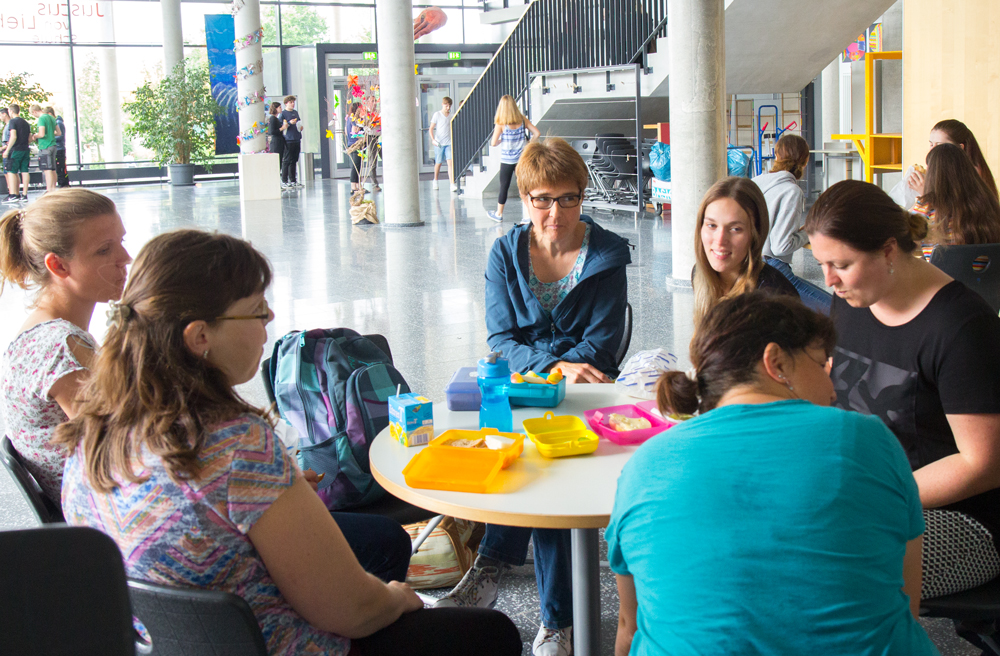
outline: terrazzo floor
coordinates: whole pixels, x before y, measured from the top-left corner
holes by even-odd
[[[300,190],[285,193],[282,199],[241,205],[236,182],[210,182],[191,187],[145,186],[101,189],[117,203],[127,229],[126,246],[133,255],[154,235],[182,227],[216,230],[249,239],[270,258],[276,275],[268,299],[276,317],[268,330],[270,342],[293,329],[348,326],[362,333],[381,333],[389,339],[396,365],[412,387],[438,403],[444,400],[444,386],[458,367],[472,365],[487,352],[484,317],[484,269],[491,244],[523,216],[518,202],[508,203],[504,224],[493,223],[486,214],[496,200],[463,199],[444,188],[435,192],[427,180],[420,182],[422,227],[401,229],[351,225],[348,209],[349,185],[344,181],[318,180]],[[685,368],[688,364],[686,352],[691,330],[691,291],[672,291],[664,284],[671,269],[670,221],[667,217],[583,210],[633,244],[632,263],[628,268],[629,299],[635,313],[630,353],[661,346],[676,354]],[[532,567],[515,568],[505,579],[497,608],[509,615],[520,629],[527,654],[539,625],[537,592]],[[0,474],[0,530],[31,527],[35,520],[4,470]],[[30,299],[20,290],[7,287],[0,296],[0,343],[7,344],[16,334]],[[612,572],[602,568],[602,654],[612,654],[617,620],[617,594]],[[966,656],[980,652],[955,636],[949,621],[921,620],[943,655]],[[792,268],[802,277],[823,284],[819,267],[807,251],[797,253]],[[258,378],[239,389],[248,400],[263,406],[267,401]],[[90,331],[101,341],[105,330],[103,307],[97,308]],[[602,542],[602,559],[606,559],[606,544]]]

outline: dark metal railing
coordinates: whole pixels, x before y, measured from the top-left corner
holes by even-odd
[[[508,94],[520,101],[528,88],[530,73],[536,72],[624,65],[638,63],[645,66],[646,47],[654,37],[666,35],[667,0],[535,0],[527,9],[456,113],[451,123],[453,156],[457,173],[464,174],[480,156],[493,131],[496,108],[502,96]]]

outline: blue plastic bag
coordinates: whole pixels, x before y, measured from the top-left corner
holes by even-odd
[[[654,144],[650,153],[650,167],[655,178],[667,182],[671,181],[670,158],[670,145],[658,142]]]
[[[734,146],[729,146],[727,150],[727,158],[728,176],[747,177],[749,165],[751,160],[746,153]]]

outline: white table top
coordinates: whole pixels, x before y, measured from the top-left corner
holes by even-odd
[[[401,471],[422,447],[405,447],[392,438],[387,428],[377,436],[370,448],[371,469],[376,479],[389,493],[422,508],[460,518],[514,526],[545,528],[596,528],[606,526],[612,509],[619,473],[638,446],[621,446],[602,438],[596,451],[590,455],[553,459],[543,458],[527,438],[521,457],[499,475],[502,482],[498,492],[483,494],[417,489],[407,487]],[[633,398],[619,394],[611,384],[599,385],[568,385],[565,400],[556,408],[513,408],[514,432],[524,432],[521,423],[524,419],[543,416],[548,410],[557,415],[575,415],[581,418],[586,410],[638,402]],[[478,411],[452,412],[444,403],[434,404],[434,426],[436,436],[451,428],[478,430]]]

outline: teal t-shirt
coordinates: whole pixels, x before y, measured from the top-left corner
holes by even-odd
[[[44,150],[55,144],[55,139],[56,121],[51,115],[43,113],[38,118],[37,122],[40,134],[41,128],[45,127],[45,136],[38,139],[38,146],[40,150]]]
[[[620,475],[611,522],[606,531],[611,568],[618,574],[633,576],[638,601],[637,628],[630,653],[634,656],[661,655],[796,654],[908,656],[939,654],[910,612],[903,586],[902,564],[907,542],[923,534],[924,524],[917,486],[900,443],[879,419],[795,400],[758,405],[725,406],[688,421],[646,442],[628,462]]]

